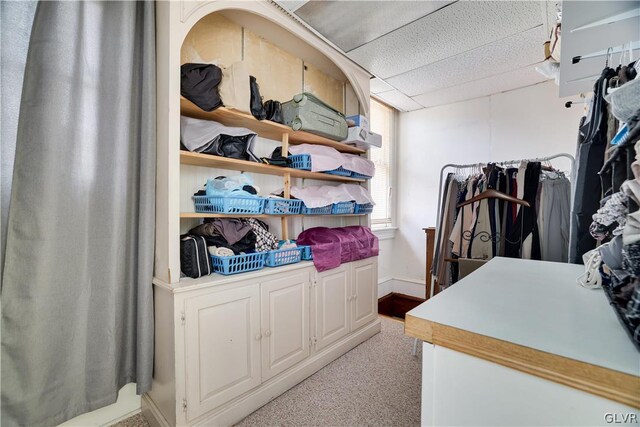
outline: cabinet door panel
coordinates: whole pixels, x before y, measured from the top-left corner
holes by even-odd
[[[349,333],[349,324],[348,303],[347,299],[349,295],[349,265],[347,264],[326,272],[318,273],[316,281],[316,296],[315,300],[316,316],[316,350],[319,350],[329,345]]]
[[[351,331],[355,330],[367,324],[376,319],[377,315],[377,258],[373,257],[358,261],[352,263],[352,299],[351,322]]]
[[[262,380],[265,381],[303,360],[309,356],[309,273],[307,272],[261,283],[262,325]]]
[[[260,349],[259,286],[256,284],[186,300],[185,305],[185,319],[187,394],[189,419],[196,417],[261,384],[260,365]]]

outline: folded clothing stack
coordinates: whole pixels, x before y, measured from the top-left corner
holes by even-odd
[[[311,246],[313,254],[313,260],[315,268],[320,272],[335,268],[344,263],[376,256],[379,254],[379,244],[378,239],[371,231],[368,227],[357,226],[335,228],[317,227],[306,230],[301,233],[296,241],[298,245],[306,245]]]
[[[311,157],[311,171],[318,172],[332,171],[342,167],[347,170],[363,175],[372,177],[375,173],[375,166],[373,162],[364,157],[352,154],[342,153],[331,147],[309,144],[302,144],[298,145],[293,145],[289,147],[289,153],[295,155],[306,154]]]
[[[205,190],[198,191],[195,195],[204,195],[212,197],[259,197],[258,193],[261,190],[253,184],[253,180],[249,174],[240,174],[232,177],[220,176],[208,180],[205,186]]]
[[[205,239],[211,255],[222,256],[228,256],[252,253],[257,252],[264,252],[278,248],[278,239],[274,234],[270,233],[268,225],[261,221],[255,218],[206,218],[203,223],[191,229],[187,234],[194,236],[201,236]]]
[[[335,203],[348,202],[354,202],[358,204],[375,204],[368,190],[360,185],[354,184],[342,184],[335,186],[325,186],[291,187],[291,197],[302,200],[307,208],[318,208],[330,205]]]
[[[253,152],[255,141],[257,134],[249,129],[236,127],[228,127],[214,121],[208,120],[202,120],[181,116],[181,143],[188,151],[214,155],[224,157],[250,161],[259,162],[258,158]]]

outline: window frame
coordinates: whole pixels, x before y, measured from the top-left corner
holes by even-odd
[[[371,102],[376,102],[391,110],[392,115],[391,122],[391,133],[388,138],[390,142],[388,163],[389,169],[389,189],[387,197],[387,201],[389,210],[389,218],[376,220],[370,218],[372,231],[377,235],[379,239],[390,239],[395,237],[397,212],[397,155],[399,110],[380,99],[372,95]],[[372,147],[371,150],[379,149]]]

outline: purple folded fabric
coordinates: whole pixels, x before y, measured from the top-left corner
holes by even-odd
[[[379,244],[378,239],[371,231],[368,227],[358,226],[350,226],[337,228],[317,227],[303,231],[298,237],[297,242],[300,245],[307,245],[311,246],[314,264],[316,269],[320,272],[332,269],[337,267],[344,263],[376,256],[379,254]]]

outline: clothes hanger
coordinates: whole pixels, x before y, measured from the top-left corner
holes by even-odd
[[[530,207],[530,204],[526,201],[519,199],[515,198],[504,193],[498,191],[494,189],[489,189],[484,191],[476,196],[457,205],[457,208],[459,208],[467,205],[485,199],[497,199],[521,205],[526,207]]]

